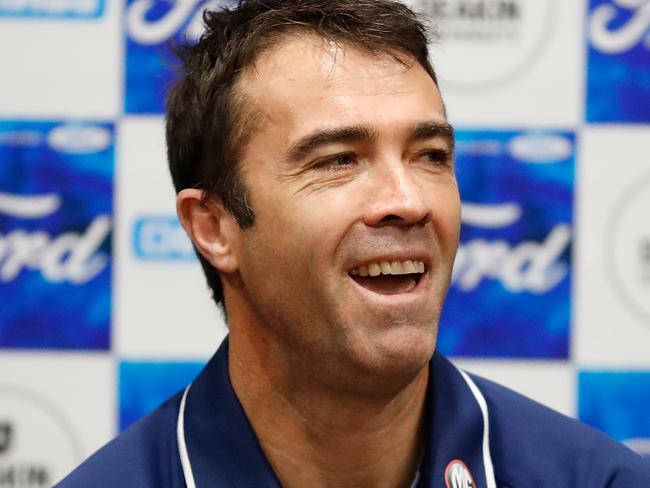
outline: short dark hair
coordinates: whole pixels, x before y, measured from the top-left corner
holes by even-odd
[[[178,50],[183,65],[180,79],[172,89],[167,100],[166,134],[169,166],[176,192],[189,187],[203,190],[203,199],[217,196],[243,229],[252,226],[255,218],[238,165],[241,150],[251,129],[248,123],[252,118],[243,116],[243,108],[235,93],[238,78],[245,68],[253,64],[260,54],[286,36],[300,31],[311,33],[339,44],[352,46],[374,56],[389,55],[401,63],[405,62],[404,55],[417,61],[437,84],[436,76],[428,57],[428,32],[424,22],[408,7],[396,0],[241,0],[235,8],[204,12],[203,18],[206,28],[198,43]],[[216,303],[223,303],[223,289],[218,271],[197,252]]]

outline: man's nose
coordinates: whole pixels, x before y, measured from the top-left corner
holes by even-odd
[[[377,165],[382,167],[376,169],[371,187],[371,191],[368,197],[370,202],[364,215],[364,223],[370,226],[393,225],[412,225],[425,222],[431,218],[431,210],[427,204],[423,188],[417,178],[407,163],[396,162],[391,164]]]

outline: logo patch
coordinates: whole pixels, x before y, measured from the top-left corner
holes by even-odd
[[[432,48],[432,57],[441,74],[441,81],[451,89],[479,91],[489,87],[499,87],[515,78],[537,60],[547,44],[557,17],[555,0],[408,0],[410,4],[417,10],[431,18],[435,23],[439,32],[441,49]]]
[[[113,125],[98,123],[67,123],[24,121],[0,121],[0,158],[3,170],[0,174],[0,296],[11,307],[0,307],[0,347],[23,348],[108,349],[111,306],[111,282],[114,133]]]
[[[589,0],[589,18],[587,24],[588,38],[587,101],[587,121],[592,122],[614,122],[647,123],[650,118],[650,106],[646,103],[638,103],[639,100],[647,100],[650,95],[650,86],[647,81],[650,74],[650,2],[643,0]]]
[[[164,102],[167,91],[174,81],[173,67],[177,65],[177,59],[170,50],[170,45],[192,44],[197,42],[204,29],[202,14],[207,9],[213,9],[235,3],[228,0],[126,0],[125,21],[126,48],[125,107],[126,112],[132,114],[155,114],[164,112]]]
[[[17,389],[11,386],[0,385],[0,487],[27,488],[41,488],[50,487],[60,479],[83,459],[83,450],[76,431],[64,413],[48,399],[31,390]]]
[[[196,259],[191,242],[178,220],[175,216],[157,215],[141,216],[135,221],[133,229],[133,247],[134,253],[139,259],[153,261],[190,261]]]
[[[476,484],[467,466],[461,460],[453,460],[448,465],[445,471],[445,482],[447,488],[476,488]]]
[[[650,371],[645,370],[629,371],[594,370],[580,372],[578,378],[578,419],[606,433],[616,440],[624,443],[639,454],[650,460],[650,419],[647,414],[650,401]]]
[[[604,239],[608,247],[607,252],[607,267],[612,284],[622,302],[630,312],[636,315],[645,323],[650,323],[650,302],[648,298],[650,290],[650,222],[647,217],[647,210],[650,203],[650,172],[634,182],[614,208],[610,216],[607,234]]]
[[[105,0],[0,0],[0,17],[8,17],[32,19],[63,19],[67,20],[86,19],[95,19],[99,18],[104,14],[105,8]]]
[[[120,431],[125,429],[134,422],[143,417],[155,409],[171,395],[186,388],[200,372],[204,365],[202,362],[144,362],[124,361],[119,364],[119,423]]]
[[[439,348],[449,355],[466,356],[564,358],[568,356],[569,328],[570,323],[571,251],[573,236],[573,180],[575,152],[575,134],[567,132],[554,131],[458,131],[456,135],[457,177],[463,199],[461,241],[455,262],[452,283],[441,318]]]

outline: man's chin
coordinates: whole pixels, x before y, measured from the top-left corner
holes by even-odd
[[[435,333],[427,328],[418,328],[411,326],[403,326],[375,334],[355,347],[354,358],[360,371],[359,378],[369,387],[374,387],[380,390],[390,390],[403,388],[412,382],[427,366],[435,350]]]

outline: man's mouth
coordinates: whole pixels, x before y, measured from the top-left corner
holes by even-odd
[[[426,270],[424,262],[417,260],[406,260],[404,261],[380,261],[357,267],[350,270],[349,275],[361,286],[373,292],[381,294],[388,295],[407,293],[411,291],[416,287]]]

